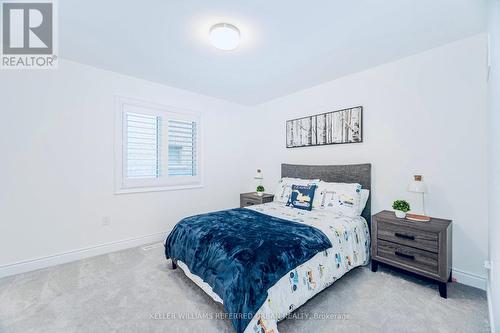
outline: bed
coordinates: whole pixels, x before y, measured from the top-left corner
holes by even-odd
[[[258,332],[277,333],[277,323],[352,269],[367,264],[370,258],[370,236],[371,194],[360,216],[350,217],[324,210],[314,210],[308,211],[287,207],[281,203],[274,202],[248,207],[210,213],[186,218],[176,225],[165,241],[165,252],[167,259],[171,259],[173,268],[180,267],[189,278],[217,302],[222,303],[237,332],[254,333]],[[281,178],[320,179],[327,182],[362,184],[363,189],[371,190],[371,164],[319,166],[281,164]]]

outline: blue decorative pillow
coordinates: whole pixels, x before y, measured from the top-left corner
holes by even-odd
[[[296,208],[310,211],[312,208],[314,196],[317,185],[292,185],[292,192],[286,205]]]

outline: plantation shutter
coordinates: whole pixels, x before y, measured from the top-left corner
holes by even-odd
[[[160,117],[152,115],[127,112],[125,114],[125,150],[124,154],[125,158],[125,173],[127,179],[155,179],[160,177],[161,167],[161,130],[161,121]]]
[[[193,121],[169,119],[168,124],[168,176],[196,176],[197,174],[197,123]]]
[[[133,100],[117,98],[117,106],[115,140],[115,179],[116,193],[127,193],[183,189],[202,187],[202,174],[200,157],[201,144],[200,140],[201,130],[200,116],[195,113]]]

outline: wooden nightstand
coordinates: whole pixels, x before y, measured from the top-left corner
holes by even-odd
[[[429,222],[417,222],[405,219],[396,218],[394,212],[388,211],[382,211],[372,217],[371,232],[372,241],[371,245],[372,255],[372,271],[376,271],[380,262],[432,279],[438,283],[441,297],[447,298],[447,282],[451,280],[452,254],[452,220],[432,218]]]
[[[273,201],[274,195],[264,193],[263,196],[258,196],[256,192],[252,192],[248,193],[244,193],[240,194],[240,207],[244,207],[248,206],[261,204],[271,202]]]

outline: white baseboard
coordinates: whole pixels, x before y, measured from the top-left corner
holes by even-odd
[[[489,313],[490,329],[491,333],[495,333],[495,326],[493,312],[492,302],[491,297],[492,297],[491,290],[490,282],[488,279],[487,286],[487,296]]]
[[[494,316],[492,300],[491,283],[491,276],[493,276],[493,263],[491,263],[490,270],[487,282],[487,287],[486,292],[487,290],[487,296],[489,313],[490,325],[491,333],[495,333],[495,327]]]
[[[86,258],[100,255],[125,249],[139,246],[150,243],[159,242],[164,240],[168,232],[161,232],[152,234],[103,244],[48,256],[24,261],[0,266],[0,278],[3,277],[27,272],[79,260]]]
[[[456,279],[456,282],[466,285],[481,289],[482,290],[486,290],[487,286],[487,279],[481,276],[471,273],[463,271],[456,269],[452,269],[452,275],[453,279]]]

